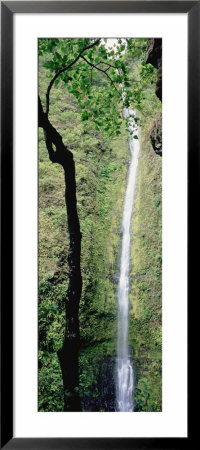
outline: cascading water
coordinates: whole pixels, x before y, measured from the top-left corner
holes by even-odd
[[[129,281],[130,259],[131,233],[131,224],[134,202],[134,194],[136,182],[139,148],[140,148],[139,139],[134,139],[133,135],[138,135],[138,127],[134,124],[134,120],[131,116],[135,114],[131,109],[124,109],[124,116],[128,118],[129,116],[129,145],[131,156],[129,167],[126,192],[123,211],[122,228],[122,244],[120,266],[120,275],[118,287],[118,334],[117,357],[117,375],[116,398],[116,411],[121,412],[130,412],[134,410],[134,402],[133,398],[134,386],[134,376],[133,369],[129,354],[128,345],[128,329],[129,307]]]

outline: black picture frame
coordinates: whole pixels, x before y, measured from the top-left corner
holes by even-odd
[[[1,294],[1,448],[10,449],[58,449],[83,449],[87,450],[92,449],[102,450],[111,449],[115,450],[136,449],[174,449],[193,448],[194,427],[192,427],[190,402],[188,418],[189,429],[187,438],[49,438],[13,438],[13,306],[12,302],[13,296],[13,160],[13,17],[15,13],[127,13],[187,13],[188,17],[188,113],[188,276],[189,286],[188,295],[190,301],[188,309],[192,308],[191,302],[198,280],[197,270],[192,263],[195,248],[197,244],[198,224],[195,209],[195,204],[199,190],[199,167],[200,133],[200,1],[161,1],[156,1],[32,1],[7,1],[1,2],[1,148],[1,215],[2,219],[1,232],[2,255],[1,264],[1,277],[2,281]]]

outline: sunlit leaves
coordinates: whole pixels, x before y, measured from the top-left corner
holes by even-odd
[[[59,39],[51,39],[41,38],[43,39],[38,39],[38,50],[39,56],[40,56],[46,53],[48,54],[52,52],[53,52],[54,48],[59,44]]]
[[[98,131],[101,127],[109,135],[118,135],[121,131],[122,120],[121,120],[123,108],[125,107],[139,110],[141,103],[144,98],[143,89],[143,85],[150,82],[155,72],[153,67],[145,64],[146,39],[112,39],[109,46],[109,39],[100,39],[97,43],[95,38],[84,38],[72,39],[69,38],[65,39],[39,39],[39,55],[45,55],[44,62],[44,66],[49,72],[51,77],[56,77],[54,84],[55,88],[60,81],[63,82],[67,90],[76,97],[81,111],[81,115],[84,128],[94,128]],[[141,59],[141,68],[138,80],[131,80],[128,71],[128,66],[127,61],[131,59],[132,61]],[[93,47],[84,51],[83,57],[78,55],[91,43],[96,43]],[[122,101],[122,86],[126,93],[124,103]],[[76,60],[76,61],[70,68],[68,66]]]

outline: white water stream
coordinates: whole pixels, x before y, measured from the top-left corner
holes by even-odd
[[[129,309],[129,282],[130,260],[131,238],[131,226],[134,203],[134,194],[136,183],[137,168],[139,151],[140,146],[139,139],[134,139],[133,135],[138,135],[138,127],[134,124],[134,119],[130,117],[129,120],[129,145],[131,157],[129,167],[126,192],[123,210],[122,229],[122,244],[120,266],[120,275],[118,287],[118,334],[117,357],[117,375],[116,398],[116,411],[123,412],[130,412],[134,410],[134,402],[133,398],[134,388],[134,376],[133,369],[129,354],[128,343],[128,331]],[[128,117],[135,114],[131,109],[124,109],[124,116]]]

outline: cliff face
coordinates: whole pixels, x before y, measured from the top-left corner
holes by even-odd
[[[80,332],[79,375],[79,392],[83,411],[115,411],[115,389],[117,318],[117,307],[116,296],[119,272],[119,262],[121,247],[121,219],[124,201],[129,153],[126,133],[110,141],[103,131],[91,131],[87,133],[83,132],[79,109],[74,97],[59,85],[52,91],[51,108],[53,118],[69,148],[73,150],[76,167],[77,200],[82,236],[81,264],[83,285],[79,314]],[[145,96],[141,100],[141,157],[138,164],[138,185],[134,216],[131,279],[129,341],[135,372],[135,393],[136,411],[161,411],[161,234],[161,160],[150,144],[150,132],[156,148],[160,151],[160,133],[156,131],[162,105],[155,94],[155,85],[156,69],[154,69],[153,85],[146,79]],[[63,411],[63,390],[62,377],[57,352],[61,347],[64,338],[65,322],[64,302],[68,285],[68,267],[67,258],[69,247],[63,189],[63,173],[59,166],[50,163],[46,149],[43,135],[40,129],[39,136],[39,297],[39,331],[40,335],[39,362],[39,411],[52,412]],[[40,69],[40,91],[44,96],[46,84],[46,70]],[[128,71],[137,78],[139,71],[139,62],[137,57]]]
[[[153,149],[157,155],[162,156],[162,116],[161,116],[156,120],[155,121],[153,127],[151,131],[150,137]]]
[[[147,52],[146,63],[150,63],[151,64],[156,68],[158,69],[157,77],[156,90],[156,94],[160,100],[161,102],[162,100],[162,39],[156,38],[157,39],[153,38],[148,40],[147,47]]]
[[[118,259],[121,243],[120,229],[124,195],[126,186],[127,167],[129,159],[129,153],[126,134],[111,140],[101,131],[94,130],[89,133],[84,133],[77,103],[73,96],[60,85],[54,90],[51,101],[51,108],[54,124],[58,126],[64,140],[73,151],[76,168],[77,203],[81,227],[82,239],[81,264],[83,284],[79,313],[80,337],[79,370],[79,394],[83,410],[90,411],[114,411],[115,401],[115,360],[117,325],[117,313],[116,296],[118,276]],[[39,411],[52,412],[63,411],[63,387],[61,370],[56,351],[62,348],[65,326],[65,299],[68,286],[69,270],[67,258],[69,251],[69,236],[67,231],[67,220],[65,208],[63,172],[59,165],[50,163],[42,130],[39,130],[39,397]],[[40,68],[40,92],[45,93],[46,72],[44,68]]]
[[[162,284],[161,280],[162,264],[162,160],[153,149],[149,137],[149,130],[152,124],[151,119],[147,118],[146,129],[142,128],[140,138],[141,148],[138,168],[137,189],[134,206],[133,225],[132,255],[130,279],[130,320],[129,324],[130,350],[133,356],[135,377],[135,389],[134,394],[136,405],[135,411],[162,411],[162,322]]]
[[[155,92],[158,98],[162,101],[162,39],[157,38],[153,38],[148,40],[147,45],[147,50],[146,63],[152,64],[156,68],[158,69],[157,74],[157,79]],[[157,155],[162,156],[162,116],[160,116],[154,123],[153,127],[151,131],[150,137],[153,148]]]

